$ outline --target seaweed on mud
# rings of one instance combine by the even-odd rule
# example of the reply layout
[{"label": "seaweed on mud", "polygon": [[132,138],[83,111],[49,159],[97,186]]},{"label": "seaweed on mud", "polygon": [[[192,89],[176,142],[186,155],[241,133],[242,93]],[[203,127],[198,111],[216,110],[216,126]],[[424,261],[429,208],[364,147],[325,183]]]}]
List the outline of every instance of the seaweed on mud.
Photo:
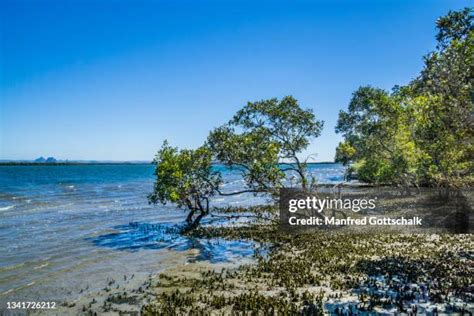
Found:
[{"label": "seaweed on mud", "polygon": [[[453,299],[467,303],[472,302],[474,269],[472,251],[474,247],[473,235],[383,234],[371,232],[357,234],[344,232],[329,234],[318,231],[288,234],[280,230],[274,225],[249,225],[241,227],[202,227],[192,232],[193,236],[251,240],[271,244],[269,251],[265,256],[256,255],[256,263],[242,265],[237,268],[203,272],[197,277],[181,277],[171,280],[164,280],[155,301],[143,308],[144,314],[155,314],[163,308],[170,314],[208,314],[212,311],[225,314],[253,313],[258,314],[296,314],[319,315],[324,312],[339,313],[349,306],[353,312],[372,311],[377,307],[407,311],[410,304],[417,304],[406,287],[414,284],[431,288],[426,302],[447,304],[447,310],[462,311],[468,308],[448,305]],[[400,294],[388,300],[381,291],[389,292],[394,289],[399,289]],[[356,302],[350,304],[340,298],[349,295],[356,296]],[[380,277],[387,281],[382,287],[379,281]]]}]

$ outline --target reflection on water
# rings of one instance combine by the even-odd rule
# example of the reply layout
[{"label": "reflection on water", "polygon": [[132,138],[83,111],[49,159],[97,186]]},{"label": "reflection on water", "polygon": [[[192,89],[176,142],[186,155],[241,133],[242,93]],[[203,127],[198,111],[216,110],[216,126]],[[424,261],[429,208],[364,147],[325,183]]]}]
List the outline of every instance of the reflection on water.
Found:
[{"label": "reflection on water", "polygon": [[183,229],[183,224],[164,223],[154,224],[133,222],[127,225],[119,225],[114,227],[115,232],[94,237],[88,239],[93,243],[98,246],[110,248],[123,251],[138,251],[141,249],[161,249],[165,248],[180,251],[192,249],[198,250],[198,254],[191,261],[207,260],[213,263],[224,262],[231,262],[243,257],[249,257],[254,256],[257,252],[261,255],[266,254],[266,247],[257,243],[252,241],[234,240],[228,240],[221,238],[217,238],[207,239],[184,236],[179,232]]},{"label": "reflection on water", "polygon": [[[215,262],[238,260],[244,256],[252,256],[255,245],[243,241],[205,240],[188,239],[172,233],[172,227],[183,220],[185,213],[172,205],[149,205],[146,198],[153,188],[153,166],[148,164],[125,165],[74,165],[52,166],[0,166],[0,306],[5,306],[4,302],[14,299],[35,300],[70,297],[86,288],[90,290],[103,288],[103,281],[115,274],[147,274],[160,271],[166,267],[165,261],[172,256],[181,256],[186,260],[208,260]],[[310,167],[321,182],[341,181],[344,169],[338,164],[323,164]],[[213,205],[244,205],[261,203],[263,199],[248,195],[225,197],[216,197]],[[217,167],[222,171],[225,182],[223,189],[227,192],[238,190],[242,185],[242,180],[236,172]],[[197,249],[197,255],[188,254],[185,249]]]}]

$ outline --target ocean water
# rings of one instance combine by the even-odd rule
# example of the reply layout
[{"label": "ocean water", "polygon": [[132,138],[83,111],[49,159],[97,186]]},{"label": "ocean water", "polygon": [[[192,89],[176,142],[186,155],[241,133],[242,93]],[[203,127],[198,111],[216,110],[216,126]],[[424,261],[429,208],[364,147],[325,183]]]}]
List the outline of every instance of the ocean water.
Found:
[{"label": "ocean water", "polygon": [[[186,213],[172,205],[149,205],[146,196],[151,192],[154,180],[152,164],[104,165],[26,166],[0,166],[0,308],[8,301],[33,300],[64,300],[80,295],[85,291],[101,290],[108,278],[126,275],[146,275],[159,272],[176,263],[197,260],[208,260],[212,262],[239,260],[253,255],[254,245],[244,241],[202,240],[191,240],[172,233],[183,220]],[[342,181],[344,171],[342,166],[335,164],[318,164],[311,166],[311,172],[317,176],[320,183],[334,183]],[[264,197],[245,196],[215,197],[213,203],[217,205],[246,205],[264,202]],[[223,172],[225,183],[223,190],[232,191],[242,187],[242,181],[237,172],[218,167]]]}]

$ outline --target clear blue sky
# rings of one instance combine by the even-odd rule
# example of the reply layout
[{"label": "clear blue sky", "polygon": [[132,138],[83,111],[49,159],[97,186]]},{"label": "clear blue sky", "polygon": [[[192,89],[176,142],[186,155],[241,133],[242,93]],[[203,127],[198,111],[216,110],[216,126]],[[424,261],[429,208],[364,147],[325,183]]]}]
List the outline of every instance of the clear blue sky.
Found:
[{"label": "clear blue sky", "polygon": [[164,138],[181,147],[196,147],[204,141],[209,130],[224,123],[246,102],[291,94],[297,98],[302,106],[313,108],[317,116],[325,121],[324,133],[311,146],[308,153],[318,153],[318,161],[333,160],[335,146],[341,138],[333,132],[339,110],[347,107],[352,92],[361,85],[369,84],[387,89],[396,84],[405,84],[421,70],[423,56],[435,47],[435,19],[449,10],[471,5],[468,1],[390,1],[386,0],[358,1],[128,1],[119,0],[82,1],[2,0],[0,4],[1,38],[0,73],[0,159],[33,159],[39,156],[54,156],[60,159],[151,160]]}]

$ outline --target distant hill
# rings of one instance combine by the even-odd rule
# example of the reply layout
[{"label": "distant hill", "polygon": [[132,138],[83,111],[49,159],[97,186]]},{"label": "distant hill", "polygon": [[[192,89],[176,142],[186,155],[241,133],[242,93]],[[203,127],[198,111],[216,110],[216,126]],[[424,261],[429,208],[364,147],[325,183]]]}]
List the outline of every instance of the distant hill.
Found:
[{"label": "distant hill", "polygon": [[46,159],[42,156],[34,160],[34,162],[38,162],[41,163],[46,161]]},{"label": "distant hill", "polygon": [[128,164],[126,165],[135,164],[151,164],[151,161],[106,161],[84,160],[58,160],[53,157],[43,158],[45,157],[40,157],[34,160],[0,160],[0,166],[13,166],[20,165],[18,166],[33,165],[51,166],[60,165],[114,165]]},{"label": "distant hill", "polygon": [[56,163],[57,161],[58,160],[53,157],[49,157],[46,159],[42,156],[34,160],[34,162],[39,163]]}]

